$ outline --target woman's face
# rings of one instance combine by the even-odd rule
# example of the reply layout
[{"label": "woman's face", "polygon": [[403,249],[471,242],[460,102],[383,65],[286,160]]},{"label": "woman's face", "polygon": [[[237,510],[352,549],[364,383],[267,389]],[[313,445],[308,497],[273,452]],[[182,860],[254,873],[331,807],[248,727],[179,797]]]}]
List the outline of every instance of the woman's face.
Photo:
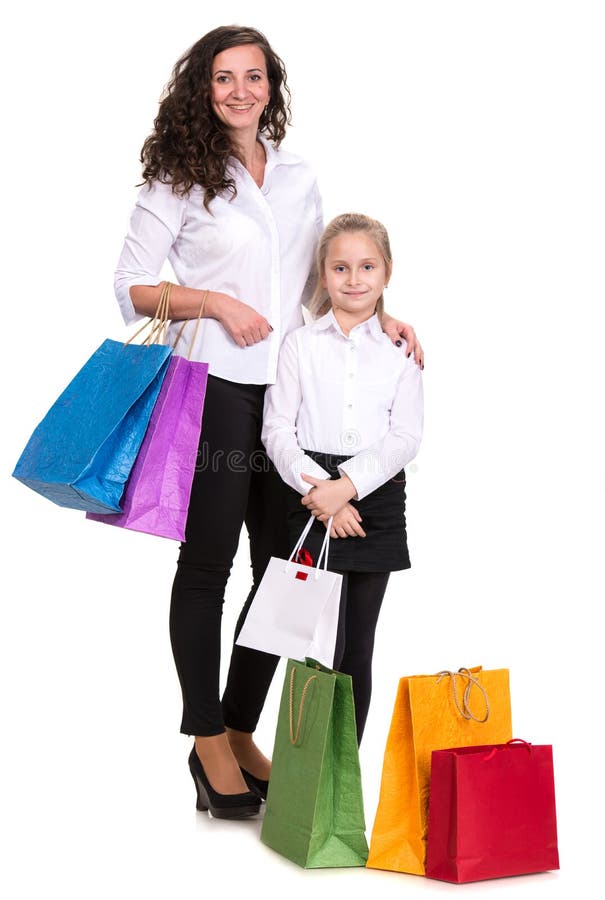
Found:
[{"label": "woman's face", "polygon": [[211,102],[215,115],[230,129],[240,133],[248,130],[256,134],[261,116],[270,98],[270,87],[264,53],[258,46],[250,44],[233,47],[219,53],[213,58],[211,82]]}]

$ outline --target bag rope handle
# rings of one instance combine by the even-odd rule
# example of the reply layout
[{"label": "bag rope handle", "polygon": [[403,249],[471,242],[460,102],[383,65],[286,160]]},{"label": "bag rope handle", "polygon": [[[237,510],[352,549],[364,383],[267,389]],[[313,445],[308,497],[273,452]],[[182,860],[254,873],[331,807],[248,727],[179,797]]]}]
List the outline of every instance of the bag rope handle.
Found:
[{"label": "bag rope handle", "polygon": [[292,563],[297,553],[301,548],[312,526],[314,517],[311,515],[300,536],[297,541],[284,569],[286,571],[289,563]]},{"label": "bag rope handle", "polygon": [[[209,291],[205,289],[197,317],[195,326],[187,357],[189,361],[191,354],[197,335],[201,319],[202,318],[209,292]],[[185,328],[189,320],[185,319],[182,324],[173,345],[173,349],[175,348],[182,336]]]},{"label": "bag rope handle", "polygon": [[[125,346],[129,345],[136,337],[149,328],[149,333],[143,341],[143,345],[160,344],[165,344],[169,318],[171,290],[173,286],[171,282],[165,281],[162,285],[159,301],[153,316],[146,322],[125,342]],[[187,357],[189,361],[209,293],[206,289],[203,294],[195,326]],[[182,336],[185,327],[190,320],[184,319],[173,346],[174,348]]]},{"label": "bag rope handle", "polygon": [[532,747],[531,743],[519,738],[512,738],[506,742],[506,748],[513,744],[523,744],[527,748],[529,753],[531,754]]},{"label": "bag rope handle", "polygon": [[[323,557],[323,570],[327,571],[327,565],[330,533],[333,517],[330,517],[326,530],[326,534],[324,538],[315,569],[314,579],[318,580]],[[297,553],[301,549],[308,534],[313,524],[315,517],[311,514],[309,519],[295,545],[284,567],[284,572],[288,571],[288,566],[293,563]]]},{"label": "bag rope handle", "polygon": [[[437,683],[438,685],[445,676],[450,677],[451,681],[452,695],[455,706],[461,717],[467,720],[472,720],[481,724],[488,720],[490,713],[489,699],[486,690],[467,668],[460,668],[457,672],[453,672],[446,670],[437,673],[438,677]],[[481,718],[473,713],[470,706],[470,697],[473,686],[477,687],[483,696],[485,704],[485,715]],[[456,686],[456,678],[466,678],[466,685],[463,693],[461,706],[457,693]]]},{"label": "bag rope handle", "polygon": [[159,339],[162,330],[167,322],[169,305],[169,297],[171,286],[169,282],[163,282],[158,304],[153,316],[148,319],[125,343],[127,347],[136,337],[147,329],[151,329],[143,342],[144,345],[150,346],[151,343],[162,343]]},{"label": "bag rope handle", "polygon": [[317,569],[315,577],[317,581],[320,565],[321,567],[322,555],[324,564],[323,568],[325,572],[327,569],[327,565],[329,546],[330,535],[333,519],[331,515],[326,526],[326,532],[317,562]]},{"label": "bag rope handle", "polygon": [[294,686],[294,680],[297,669],[293,666],[291,672],[290,679],[289,702],[289,716],[290,738],[291,744],[295,746],[299,740],[304,706],[306,695],[310,685],[317,677],[315,674],[310,676],[307,680],[303,689],[299,706],[298,718],[295,735],[293,726],[294,712],[293,708],[294,704],[293,694]]},{"label": "bag rope handle", "polygon": [[532,751],[532,745],[528,742],[522,739],[513,738],[502,745],[496,745],[491,750],[484,758],[485,762],[489,761],[499,752],[509,749],[511,745],[523,745],[527,750],[531,757]]}]

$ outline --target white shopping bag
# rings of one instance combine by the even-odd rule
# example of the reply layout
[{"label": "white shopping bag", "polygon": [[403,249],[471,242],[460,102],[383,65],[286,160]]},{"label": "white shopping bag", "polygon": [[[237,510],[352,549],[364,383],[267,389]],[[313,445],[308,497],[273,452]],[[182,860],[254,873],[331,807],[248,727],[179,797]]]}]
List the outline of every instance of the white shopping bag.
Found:
[{"label": "white shopping bag", "polygon": [[327,570],[329,535],[332,522],[330,518],[316,568],[293,562],[314,521],[312,515],[288,560],[272,557],[260,583],[236,642],[240,645],[301,661],[309,657],[332,669],[337,633],[342,579],[341,575]]}]

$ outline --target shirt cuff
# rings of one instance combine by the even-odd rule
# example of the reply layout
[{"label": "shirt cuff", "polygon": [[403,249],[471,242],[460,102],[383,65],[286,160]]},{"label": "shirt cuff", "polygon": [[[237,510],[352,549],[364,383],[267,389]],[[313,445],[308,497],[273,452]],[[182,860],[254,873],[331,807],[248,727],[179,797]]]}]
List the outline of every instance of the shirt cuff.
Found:
[{"label": "shirt cuff", "polygon": [[124,322],[128,325],[148,317],[136,312],[130,294],[130,288],[135,285],[155,286],[159,285],[162,279],[158,276],[142,275],[138,275],[134,277],[116,279],[115,286],[115,292]]},{"label": "shirt cuff", "polygon": [[292,463],[290,469],[293,482],[296,488],[302,495],[306,495],[313,486],[301,478],[301,474],[305,474],[318,479],[327,480],[331,480],[331,475],[318,464],[310,457],[306,455],[302,455]]},{"label": "shirt cuff", "polygon": [[360,500],[372,492],[384,483],[385,480],[384,473],[368,464],[369,461],[367,456],[363,460],[359,460],[357,465],[355,465],[355,458],[348,460],[343,463],[338,465],[338,470],[341,475],[345,475],[349,477],[356,489],[357,494],[355,499]]}]

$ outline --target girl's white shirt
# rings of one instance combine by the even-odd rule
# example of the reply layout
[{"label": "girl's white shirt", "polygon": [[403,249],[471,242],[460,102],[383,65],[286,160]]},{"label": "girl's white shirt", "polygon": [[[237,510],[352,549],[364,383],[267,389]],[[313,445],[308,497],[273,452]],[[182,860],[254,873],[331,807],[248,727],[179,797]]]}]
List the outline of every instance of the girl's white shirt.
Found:
[{"label": "girl's white shirt", "polygon": [[[307,163],[295,155],[276,149],[261,136],[266,155],[264,182],[260,189],[242,164],[232,158],[229,170],[235,180],[238,195],[217,196],[210,204],[210,212],[203,207],[203,189],[195,186],[185,198],[174,194],[170,186],[156,181],[140,190],[115,275],[115,292],[127,325],[137,319],[129,293],[133,285],[158,285],[162,279],[161,270],[167,258],[179,283],[192,288],[222,292],[250,305],[267,319],[274,330],[269,337],[252,346],[240,348],[216,319],[203,319],[190,359],[208,362],[210,374],[239,383],[267,384],[275,381],[279,348],[285,334],[304,323],[301,304],[310,299],[315,248],[322,229],[321,201],[314,174]],[[187,355],[194,328],[194,322],[189,321],[176,352]],[[177,322],[169,328],[168,341],[172,343],[182,323]]]},{"label": "girl's white shirt", "polygon": [[357,498],[361,499],[389,480],[414,458],[419,448],[423,424],[423,396],[421,371],[412,358],[407,358],[406,346],[397,348],[384,333],[376,315],[351,329],[348,336],[343,333],[332,310],[315,322],[292,332],[285,339],[279,355],[277,381],[266,390],[262,439],[270,457],[284,481],[303,495],[312,487],[301,479],[301,472],[323,480],[330,475],[303,451],[308,450],[352,457],[338,466],[340,472],[349,476],[357,490]]}]

